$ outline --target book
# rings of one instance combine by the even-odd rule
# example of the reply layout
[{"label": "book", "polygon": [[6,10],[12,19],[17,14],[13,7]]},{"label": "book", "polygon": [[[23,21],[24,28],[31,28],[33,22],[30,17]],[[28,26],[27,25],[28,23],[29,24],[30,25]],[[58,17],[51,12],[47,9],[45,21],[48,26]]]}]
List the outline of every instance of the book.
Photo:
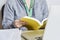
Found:
[{"label": "book", "polygon": [[[41,22],[38,20],[32,17],[24,16],[26,17],[22,17],[20,20],[24,21],[28,23],[28,25],[23,25],[26,27],[30,30],[39,30],[39,29],[44,27],[46,24],[47,17],[46,19],[45,19]],[[44,26],[43,27],[43,25],[44,25]]]},{"label": "book", "polygon": [[37,39],[41,40],[43,38],[44,30],[42,29],[38,30],[35,30],[23,31],[21,35],[21,38],[27,40],[39,40]]}]

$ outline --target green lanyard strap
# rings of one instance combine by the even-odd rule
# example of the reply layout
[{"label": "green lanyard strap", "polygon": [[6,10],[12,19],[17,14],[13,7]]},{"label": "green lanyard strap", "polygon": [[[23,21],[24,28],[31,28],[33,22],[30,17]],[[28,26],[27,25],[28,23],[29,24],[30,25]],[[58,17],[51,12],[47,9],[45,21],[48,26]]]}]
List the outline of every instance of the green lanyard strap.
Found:
[{"label": "green lanyard strap", "polygon": [[31,0],[30,3],[30,8],[28,10],[28,7],[26,3],[26,0],[23,0],[23,1],[25,5],[25,9],[29,17],[33,16],[32,15],[32,10],[33,12],[32,8],[33,10],[34,0]]}]

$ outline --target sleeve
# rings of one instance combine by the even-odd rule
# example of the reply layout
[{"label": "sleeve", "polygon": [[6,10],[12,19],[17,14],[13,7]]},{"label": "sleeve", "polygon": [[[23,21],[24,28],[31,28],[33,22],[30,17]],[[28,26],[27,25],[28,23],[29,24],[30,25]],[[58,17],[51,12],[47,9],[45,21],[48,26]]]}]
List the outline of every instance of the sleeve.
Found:
[{"label": "sleeve", "polygon": [[43,12],[42,10],[43,16],[43,20],[44,20],[43,24],[41,28],[44,29],[47,23],[49,13],[48,8],[46,1],[47,0],[43,0],[42,3],[42,8]]},{"label": "sleeve", "polygon": [[4,8],[4,12],[3,15],[4,13],[3,18],[2,25],[4,29],[8,29],[13,28],[13,24],[14,18],[14,11],[12,5],[10,1],[7,1]]},{"label": "sleeve", "polygon": [[42,2],[42,6],[43,14],[43,20],[47,18],[48,18],[49,13],[48,8],[46,1],[47,0],[43,0]]}]

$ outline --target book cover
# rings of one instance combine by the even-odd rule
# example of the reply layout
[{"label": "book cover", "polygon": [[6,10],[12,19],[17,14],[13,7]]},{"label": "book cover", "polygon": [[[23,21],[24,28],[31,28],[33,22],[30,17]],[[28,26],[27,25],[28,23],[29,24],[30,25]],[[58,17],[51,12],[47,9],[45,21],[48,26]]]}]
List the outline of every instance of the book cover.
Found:
[{"label": "book cover", "polygon": [[38,20],[32,17],[24,16],[26,17],[22,17],[20,20],[24,21],[28,23],[27,25],[23,25],[25,26],[29,29],[27,30],[39,30],[41,28],[45,28],[45,26],[47,22],[47,18],[45,19],[41,22]]}]

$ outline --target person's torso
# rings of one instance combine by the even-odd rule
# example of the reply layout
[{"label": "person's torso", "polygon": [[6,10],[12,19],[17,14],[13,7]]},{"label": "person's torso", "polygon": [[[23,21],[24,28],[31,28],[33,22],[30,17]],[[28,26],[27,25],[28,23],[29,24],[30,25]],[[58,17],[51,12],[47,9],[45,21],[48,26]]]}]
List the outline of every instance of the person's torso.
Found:
[{"label": "person's torso", "polygon": [[[28,15],[26,12],[24,4],[22,0],[16,0],[13,6],[14,10],[14,13],[15,17],[14,15],[15,20],[18,19],[19,19],[25,16],[29,16]],[[34,3],[32,11],[34,11],[32,13],[32,17],[33,17],[41,21],[42,21],[43,17],[42,13],[43,14],[42,6],[40,5],[42,5],[42,1],[40,0],[35,0]]]}]

